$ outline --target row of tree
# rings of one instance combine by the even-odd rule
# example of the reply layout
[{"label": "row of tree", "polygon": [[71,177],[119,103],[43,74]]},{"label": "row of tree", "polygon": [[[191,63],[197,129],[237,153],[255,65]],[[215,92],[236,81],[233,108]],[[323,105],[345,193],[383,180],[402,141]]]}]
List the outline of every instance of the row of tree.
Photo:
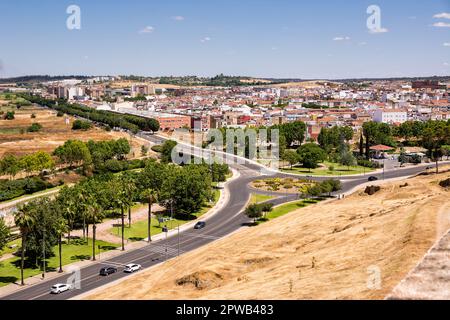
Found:
[{"label": "row of tree", "polygon": [[417,121],[409,121],[397,126],[391,126],[387,124],[372,122],[363,123],[363,132],[360,139],[360,155],[365,154],[366,158],[370,159],[370,146],[378,144],[382,144],[394,147],[397,147],[399,143],[402,145],[407,145],[412,144],[423,147],[427,150],[427,154],[429,158],[434,160],[438,165],[438,161],[444,154],[444,150],[450,143],[450,120],[445,121],[439,120],[430,120],[425,122]]},{"label": "row of tree", "polygon": [[60,163],[69,165],[70,168],[82,166],[85,174],[92,172],[93,170],[100,171],[107,165],[109,160],[117,160],[121,161],[126,159],[126,156],[130,153],[131,149],[130,143],[124,137],[117,140],[113,140],[96,142],[91,140],[86,143],[78,140],[69,140],[55,150],[53,154],[58,157]]},{"label": "row of tree", "polygon": [[13,180],[17,174],[23,171],[27,173],[27,176],[33,172],[39,172],[46,169],[52,170],[55,166],[55,163],[51,155],[47,153],[42,151],[38,151],[38,152],[19,157],[9,154],[4,156],[0,161],[0,175],[9,175]]},{"label": "row of tree", "polygon": [[122,232],[122,250],[125,250],[124,241],[125,215],[128,210],[128,225],[132,224],[131,208],[135,202],[149,203],[148,218],[148,240],[151,241],[151,205],[157,202],[167,208],[166,214],[183,219],[191,219],[193,213],[198,212],[206,202],[214,200],[211,183],[213,179],[224,179],[221,166],[196,165],[178,166],[171,164],[160,163],[150,158],[146,164],[145,168],[140,172],[127,171],[116,175],[111,174],[99,175],[86,179],[72,187],[64,186],[55,199],[45,198],[29,202],[19,208],[15,215],[15,224],[19,227],[22,238],[21,260],[22,278],[23,284],[23,271],[25,260],[32,265],[44,264],[43,258],[54,255],[52,248],[58,244],[60,255],[60,268],[62,263],[61,259],[62,241],[64,234],[68,233],[67,242],[71,241],[70,232],[75,229],[82,229],[84,238],[88,242],[90,226],[92,231],[92,256],[95,260],[96,240],[96,227],[106,217],[120,212]]},{"label": "row of tree", "polygon": [[140,116],[120,114],[108,111],[98,110],[80,105],[68,103],[66,100],[60,100],[56,101],[42,98],[41,96],[26,94],[22,94],[21,97],[27,100],[40,105],[45,106],[63,113],[80,117],[99,123],[107,125],[111,128],[122,128],[131,131],[136,134],[139,130],[157,132],[160,127],[159,123],[156,119],[140,117]]},{"label": "row of tree", "polygon": [[[340,191],[342,189],[342,185],[340,181],[334,179],[330,179],[319,183],[315,183],[310,185],[305,186],[304,190],[300,190],[303,195],[314,198],[319,197],[325,194],[330,195],[334,192]],[[263,203],[255,204],[251,204],[247,206],[244,212],[247,217],[254,219],[255,224],[257,220],[266,219],[266,214],[273,210],[274,204],[270,202],[265,202]]]}]

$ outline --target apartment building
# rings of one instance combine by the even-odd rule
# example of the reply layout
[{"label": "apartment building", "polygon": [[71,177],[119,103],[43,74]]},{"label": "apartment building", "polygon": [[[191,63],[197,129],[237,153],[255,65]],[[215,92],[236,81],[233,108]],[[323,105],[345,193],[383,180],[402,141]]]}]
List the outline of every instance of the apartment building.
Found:
[{"label": "apartment building", "polygon": [[378,109],[374,111],[372,119],[376,122],[383,123],[391,124],[396,123],[403,123],[407,121],[407,112],[403,110],[399,109]]},{"label": "apartment building", "polygon": [[151,85],[143,84],[133,84],[131,88],[131,95],[133,98],[139,96],[154,95],[156,92],[155,87]]}]

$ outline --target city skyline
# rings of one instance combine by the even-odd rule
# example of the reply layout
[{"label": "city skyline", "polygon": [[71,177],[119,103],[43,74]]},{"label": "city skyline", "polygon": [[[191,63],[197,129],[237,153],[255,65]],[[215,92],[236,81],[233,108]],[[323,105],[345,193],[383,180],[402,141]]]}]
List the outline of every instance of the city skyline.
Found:
[{"label": "city skyline", "polygon": [[[194,4],[173,1],[166,3],[138,0],[125,3],[108,4],[104,1],[89,2],[85,1],[55,1],[47,0],[38,8],[33,8],[24,2],[2,3],[0,9],[5,14],[0,23],[0,34],[6,44],[0,52],[0,74],[1,78],[37,74],[62,75],[76,74],[99,75],[135,74],[144,76],[183,75],[212,76],[220,74],[273,78],[328,79],[441,76],[450,74],[450,6],[448,1],[407,2],[367,1],[300,3],[292,1],[247,1],[243,3],[237,1],[217,2],[198,1]],[[367,28],[368,8],[371,4],[379,6],[381,11],[381,28],[376,33]],[[65,23],[70,15],[65,12],[70,5],[77,5],[81,10],[81,30],[69,30]]]}]

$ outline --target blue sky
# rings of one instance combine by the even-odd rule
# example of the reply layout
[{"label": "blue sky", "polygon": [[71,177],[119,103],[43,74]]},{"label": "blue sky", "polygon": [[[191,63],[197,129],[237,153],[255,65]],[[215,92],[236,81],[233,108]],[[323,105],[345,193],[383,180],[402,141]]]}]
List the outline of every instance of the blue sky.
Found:
[{"label": "blue sky", "polygon": [[[42,0],[38,1],[2,0],[0,4],[0,77],[34,74],[49,74],[53,75],[76,74],[101,75],[132,74],[149,76],[168,75],[188,75],[211,76],[221,73],[232,75],[248,75],[258,77],[329,78],[450,75],[450,0],[370,0],[317,0],[313,1],[287,0],[126,0],[116,1],[98,0]],[[366,26],[367,6],[377,4],[381,9],[381,26],[388,31],[372,34]],[[67,15],[66,8],[73,3],[81,8],[81,30],[68,30],[66,26]]]}]

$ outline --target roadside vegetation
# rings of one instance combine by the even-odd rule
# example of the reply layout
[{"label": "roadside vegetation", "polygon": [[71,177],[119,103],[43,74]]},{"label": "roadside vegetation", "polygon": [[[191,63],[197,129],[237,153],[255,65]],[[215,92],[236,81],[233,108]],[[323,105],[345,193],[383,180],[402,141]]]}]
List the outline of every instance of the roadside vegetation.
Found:
[{"label": "roadside vegetation", "polygon": [[[327,176],[360,174],[372,171],[382,166],[371,160],[372,153],[371,148],[376,145],[385,145],[394,149],[410,146],[419,146],[427,150],[427,157],[432,161],[436,162],[438,172],[438,161],[444,157],[450,155],[450,121],[430,121],[425,122],[417,121],[409,121],[397,126],[388,125],[383,123],[369,122],[364,123],[359,137],[355,137],[355,133],[351,127],[337,126],[330,128],[322,128],[318,138],[318,143],[308,142],[296,147],[286,139],[286,150],[280,152],[283,161],[289,165],[282,171],[311,175],[320,175]],[[402,165],[410,160],[417,164],[416,160],[406,159],[404,155],[398,158]],[[349,143],[353,140],[358,140],[354,147]],[[287,136],[280,130],[280,135]],[[284,149],[280,144],[280,150]]]},{"label": "roadside vegetation", "polygon": [[[246,207],[245,212],[246,216],[253,219],[255,225],[278,217],[308,205],[314,204],[331,196],[332,193],[340,191],[342,188],[341,182],[338,180],[331,179],[320,182],[305,181],[300,184],[297,182],[298,193],[300,198],[305,198],[299,201],[288,203],[274,208],[274,205],[270,201],[262,199],[262,202],[251,201],[249,205]],[[270,186],[273,186],[275,178],[268,181]],[[279,183],[278,181],[274,183]]]},{"label": "roadside vegetation", "polygon": [[[96,232],[97,226],[105,219],[120,219],[120,235],[122,239],[121,249],[125,250],[125,237],[132,240],[143,239],[161,231],[161,222],[170,224],[170,228],[176,227],[175,223],[185,223],[207,212],[218,199],[219,191],[212,188],[213,182],[224,181],[229,168],[221,165],[193,165],[179,166],[168,163],[161,163],[152,159],[144,161],[145,167],[139,172],[131,170],[114,174],[110,172],[91,175],[72,187],[64,186],[55,198],[44,198],[33,200],[20,206],[14,216],[15,223],[20,235],[20,257],[10,261],[5,260],[2,264],[6,273],[12,271],[11,263],[22,271],[21,282],[28,275],[38,274],[45,264],[48,271],[55,266],[50,261],[55,255],[54,249],[58,246],[58,256],[64,257],[64,249],[71,250],[72,242],[85,241],[86,247],[82,253],[76,254],[81,257],[87,255],[85,249],[90,248],[90,258],[94,260],[99,250]],[[90,163],[95,166],[96,161],[103,162],[99,154],[112,156],[116,159],[123,159],[127,151],[125,140],[106,143],[92,143],[89,147],[83,144],[70,142],[59,149],[57,153],[59,158],[72,165],[83,165],[91,151],[97,150]],[[131,208],[137,203],[147,203],[149,207],[149,216],[152,216],[151,205],[156,202],[167,209],[161,214],[150,220],[133,224]],[[83,233],[81,240],[72,239],[71,232],[77,229],[82,229]],[[61,257],[59,268],[65,264]],[[15,273],[9,280],[15,281]],[[0,267],[0,275],[4,271]],[[72,251],[67,254],[73,256]]]}]

